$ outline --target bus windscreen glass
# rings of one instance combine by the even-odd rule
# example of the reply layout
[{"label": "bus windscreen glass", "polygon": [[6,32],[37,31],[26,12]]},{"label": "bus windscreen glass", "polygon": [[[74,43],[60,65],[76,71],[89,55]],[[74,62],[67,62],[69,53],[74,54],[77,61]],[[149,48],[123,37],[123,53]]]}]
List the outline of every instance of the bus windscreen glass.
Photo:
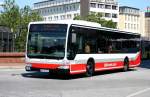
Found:
[{"label": "bus windscreen glass", "polygon": [[28,38],[27,49],[27,56],[30,58],[35,58],[52,59],[60,59],[64,58],[65,52],[66,32],[67,34],[67,25],[65,24],[31,24],[30,26]]}]

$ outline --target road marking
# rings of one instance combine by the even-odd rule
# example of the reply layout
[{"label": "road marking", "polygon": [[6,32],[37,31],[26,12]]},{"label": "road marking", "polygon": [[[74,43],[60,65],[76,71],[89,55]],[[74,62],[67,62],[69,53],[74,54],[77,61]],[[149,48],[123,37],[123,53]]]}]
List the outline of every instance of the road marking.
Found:
[{"label": "road marking", "polygon": [[133,93],[127,96],[128,97],[133,97],[143,93],[149,91],[150,89],[150,88],[146,88],[146,89]]}]

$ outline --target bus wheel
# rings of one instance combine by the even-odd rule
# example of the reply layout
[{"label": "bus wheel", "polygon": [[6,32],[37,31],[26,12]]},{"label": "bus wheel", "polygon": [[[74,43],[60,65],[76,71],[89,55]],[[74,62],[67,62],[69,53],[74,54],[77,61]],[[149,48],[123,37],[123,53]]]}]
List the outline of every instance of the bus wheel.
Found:
[{"label": "bus wheel", "polygon": [[125,58],[124,63],[123,71],[125,72],[129,70],[129,63],[128,58]]},{"label": "bus wheel", "polygon": [[87,77],[91,77],[93,75],[94,71],[94,62],[90,61],[88,61],[86,67],[86,75]]}]

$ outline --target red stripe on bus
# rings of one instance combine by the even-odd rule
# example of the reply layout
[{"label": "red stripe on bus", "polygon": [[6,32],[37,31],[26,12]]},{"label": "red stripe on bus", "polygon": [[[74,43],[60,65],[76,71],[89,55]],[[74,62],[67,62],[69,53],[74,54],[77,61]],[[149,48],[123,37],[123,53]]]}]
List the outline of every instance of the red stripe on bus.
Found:
[{"label": "red stripe on bus", "polygon": [[133,64],[135,68],[136,66],[140,65],[141,61],[141,52],[135,60],[131,60],[130,63],[131,65],[129,66],[134,67],[132,66]]},{"label": "red stripe on bus", "polygon": [[[97,71],[101,71],[104,67],[105,68],[104,71],[106,68],[111,69],[118,69],[113,67],[122,67],[124,63],[125,62],[119,61],[117,62],[108,62],[96,63],[95,66],[95,70]],[[98,70],[98,69],[99,69],[100,70]]]},{"label": "red stripe on bus", "polygon": [[84,72],[85,72],[86,68],[86,64],[71,64],[70,67],[70,73],[73,74],[78,74]]},{"label": "red stripe on bus", "polygon": [[[116,69],[118,68],[116,67],[121,68],[123,67],[123,63],[125,62],[104,62],[100,63],[96,63],[95,66],[95,71],[99,71],[103,70],[104,67],[104,70],[109,69],[113,69],[111,70]],[[86,72],[86,64],[72,64],[74,65],[70,65],[70,74],[77,74]],[[114,68],[115,67],[117,68]]]},{"label": "red stripe on bus", "polygon": [[32,63],[32,67],[37,68],[50,69],[55,69],[59,67],[61,65],[57,64],[48,64],[36,63]]}]

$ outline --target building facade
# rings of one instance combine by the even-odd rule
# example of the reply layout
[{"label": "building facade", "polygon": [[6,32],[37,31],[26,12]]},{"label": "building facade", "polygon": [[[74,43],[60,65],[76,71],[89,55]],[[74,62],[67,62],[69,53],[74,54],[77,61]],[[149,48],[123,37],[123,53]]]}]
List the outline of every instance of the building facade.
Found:
[{"label": "building facade", "polygon": [[140,25],[139,23],[140,27],[139,26],[140,29],[140,33],[143,39],[144,38],[146,37],[145,28],[145,13],[144,12],[140,12]]},{"label": "building facade", "polygon": [[[40,15],[44,17],[42,18],[46,21],[58,20],[73,19],[75,16],[80,15],[80,11],[81,5],[83,6],[80,2],[80,0],[45,0],[47,1],[43,1],[35,3],[34,4],[34,10],[38,12],[39,12]],[[112,20],[117,23],[118,23],[118,21],[119,9],[117,0],[90,0],[89,9],[89,11],[94,12],[98,12],[102,13],[102,14],[104,18],[104,19],[108,20]]]},{"label": "building facade", "polygon": [[121,30],[126,31],[133,32],[141,34],[140,25],[140,18],[141,20],[140,15],[140,9],[126,6],[121,6],[119,9],[119,21],[118,28]]},{"label": "building facade", "polygon": [[145,33],[146,39],[150,41],[150,7],[148,7],[146,12],[145,13]]},{"label": "building facade", "polygon": [[90,11],[93,12],[99,12],[103,14],[101,15],[105,18],[103,19],[110,20],[114,20],[112,21],[118,23],[119,19],[118,20],[119,12],[119,8],[117,0],[90,0]]}]

